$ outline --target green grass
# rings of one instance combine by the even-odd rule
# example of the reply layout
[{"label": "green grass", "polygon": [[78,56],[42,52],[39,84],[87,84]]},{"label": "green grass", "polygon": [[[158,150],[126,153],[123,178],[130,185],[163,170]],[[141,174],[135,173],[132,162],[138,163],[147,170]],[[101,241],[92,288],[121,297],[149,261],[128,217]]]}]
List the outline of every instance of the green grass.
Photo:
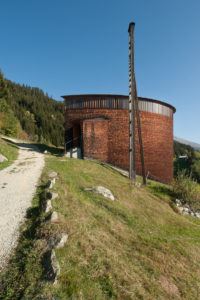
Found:
[{"label": "green grass", "polygon": [[[129,180],[118,173],[95,162],[48,156],[46,160],[46,165],[43,175],[43,182],[46,182],[48,172],[55,170],[60,175],[54,189],[59,193],[59,198],[53,202],[54,209],[60,214],[60,223],[49,227],[49,222],[44,222],[45,216],[37,211],[39,207],[39,199],[34,203],[36,215],[29,219],[17,252],[20,257],[14,258],[6,274],[4,274],[3,287],[4,299],[19,299],[20,291],[23,299],[43,299],[41,295],[49,299],[51,293],[58,299],[200,299],[200,221],[184,217],[176,213],[171,204],[171,187],[150,181],[148,187],[137,188],[130,184]],[[45,247],[42,243],[42,238],[49,235],[55,231],[66,232],[70,235],[68,241],[63,249],[56,250],[56,254],[61,266],[61,272],[57,285],[50,285],[45,278],[44,272],[43,255]],[[116,197],[116,201],[113,202],[83,189],[100,184],[110,189]],[[42,187],[36,197],[40,198],[42,194]],[[28,250],[24,250],[24,244],[28,246]],[[26,234],[32,232],[30,228],[34,229],[33,234]],[[23,269],[19,264],[23,263]]]},{"label": "green grass", "polygon": [[0,138],[0,154],[4,155],[4,156],[9,160],[2,163],[0,163],[0,170],[8,166],[16,159],[18,154],[18,150],[16,146],[13,144],[9,143],[5,141]]}]

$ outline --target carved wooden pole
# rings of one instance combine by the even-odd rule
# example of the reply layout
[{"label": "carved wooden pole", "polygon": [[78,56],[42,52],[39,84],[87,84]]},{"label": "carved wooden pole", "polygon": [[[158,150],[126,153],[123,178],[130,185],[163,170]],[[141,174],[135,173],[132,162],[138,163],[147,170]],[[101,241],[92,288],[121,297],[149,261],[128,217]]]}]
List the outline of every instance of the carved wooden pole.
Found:
[{"label": "carved wooden pole", "polygon": [[136,176],[135,155],[135,106],[134,108],[135,103],[134,98],[136,93],[135,88],[136,88],[135,84],[134,63],[134,31],[135,23],[131,23],[130,22],[128,31],[129,33],[129,178],[134,181],[135,181]]}]

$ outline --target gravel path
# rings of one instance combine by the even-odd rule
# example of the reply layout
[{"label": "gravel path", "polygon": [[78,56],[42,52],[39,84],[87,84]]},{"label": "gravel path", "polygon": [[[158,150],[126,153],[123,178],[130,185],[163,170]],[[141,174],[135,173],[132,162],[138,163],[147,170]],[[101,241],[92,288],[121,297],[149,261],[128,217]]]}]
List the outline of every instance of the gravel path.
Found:
[{"label": "gravel path", "polygon": [[30,144],[20,144],[20,148],[18,158],[12,165],[7,168],[0,171],[0,271],[6,263],[12,250],[15,246],[19,235],[19,226],[24,220],[26,214],[26,210],[31,206],[32,199],[36,190],[37,184],[44,166],[44,155],[40,153]]}]

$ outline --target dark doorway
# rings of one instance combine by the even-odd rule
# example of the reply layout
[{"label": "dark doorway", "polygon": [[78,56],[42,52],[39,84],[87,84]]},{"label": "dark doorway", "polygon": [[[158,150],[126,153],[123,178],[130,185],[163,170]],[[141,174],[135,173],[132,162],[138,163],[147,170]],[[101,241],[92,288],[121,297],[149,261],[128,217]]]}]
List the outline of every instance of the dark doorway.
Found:
[{"label": "dark doorway", "polygon": [[73,126],[73,147],[77,147],[81,148],[81,142],[82,138],[80,137],[82,137],[81,132],[81,128],[80,124],[77,124]]},{"label": "dark doorway", "polygon": [[74,126],[66,130],[65,137],[65,143],[66,151],[71,149],[74,148],[80,148],[82,153],[82,135],[81,128],[80,124],[74,124]]}]

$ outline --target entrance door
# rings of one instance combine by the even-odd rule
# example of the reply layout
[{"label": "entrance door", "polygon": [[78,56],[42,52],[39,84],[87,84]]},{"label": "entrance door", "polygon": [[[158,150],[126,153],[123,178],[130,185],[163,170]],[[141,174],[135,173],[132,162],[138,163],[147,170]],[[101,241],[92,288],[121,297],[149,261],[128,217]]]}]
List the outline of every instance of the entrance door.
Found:
[{"label": "entrance door", "polygon": [[81,158],[82,156],[83,151],[82,142],[82,133],[80,124],[74,124],[74,126],[66,130],[65,138],[66,144],[65,143],[66,151],[67,151],[71,150],[75,148],[77,148],[78,157]]},{"label": "entrance door", "polygon": [[73,147],[81,148],[81,143],[82,145],[81,140],[82,139],[81,136],[82,136],[81,133],[81,128],[80,124],[77,124],[73,126]]},{"label": "entrance door", "polygon": [[65,144],[66,150],[68,150],[72,148],[73,148],[73,127],[72,127],[68,129],[67,129],[65,133]]}]

